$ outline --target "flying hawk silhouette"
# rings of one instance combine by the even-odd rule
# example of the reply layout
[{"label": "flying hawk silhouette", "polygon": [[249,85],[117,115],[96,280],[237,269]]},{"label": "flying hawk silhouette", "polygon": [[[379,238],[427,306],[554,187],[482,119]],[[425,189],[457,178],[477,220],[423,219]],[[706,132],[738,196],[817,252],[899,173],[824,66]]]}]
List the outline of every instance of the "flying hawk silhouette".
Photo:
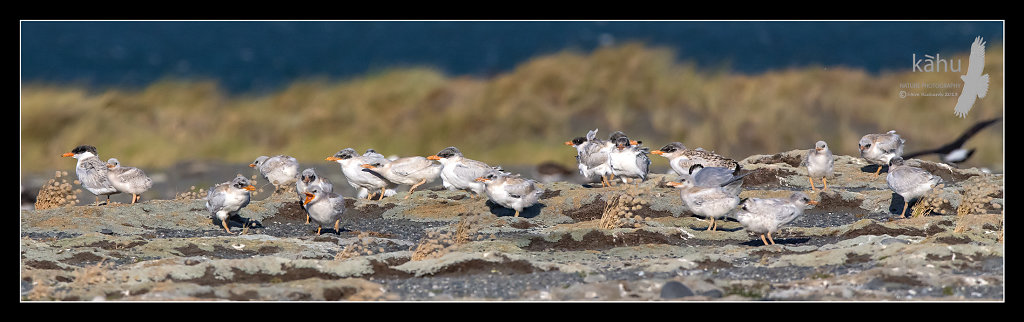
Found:
[{"label": "flying hawk silhouette", "polygon": [[972,43],[967,74],[960,76],[964,83],[960,96],[958,97],[954,112],[956,116],[964,118],[975,102],[979,98],[984,98],[987,93],[989,82],[989,74],[982,75],[982,71],[985,63],[985,54],[984,49],[985,43],[980,36]]}]

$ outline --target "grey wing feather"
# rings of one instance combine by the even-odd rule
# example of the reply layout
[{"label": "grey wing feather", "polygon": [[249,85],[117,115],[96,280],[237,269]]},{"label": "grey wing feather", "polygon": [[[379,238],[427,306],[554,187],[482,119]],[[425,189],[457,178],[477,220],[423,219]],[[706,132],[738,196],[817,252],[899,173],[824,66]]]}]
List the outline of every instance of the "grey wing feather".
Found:
[{"label": "grey wing feather", "polygon": [[471,181],[476,178],[486,175],[488,171],[490,171],[491,167],[484,163],[479,161],[471,160],[466,160],[466,164],[457,164],[453,170],[453,171],[458,177],[465,178]]},{"label": "grey wing feather", "polygon": [[115,173],[118,179],[124,182],[139,186],[139,187],[150,188],[152,185],[152,181],[141,169],[132,167],[122,167],[123,170]]},{"label": "grey wing feather", "polygon": [[224,206],[225,197],[223,191],[225,187],[221,184],[213,187],[208,191],[206,208],[213,213],[217,211]]},{"label": "grey wing feather", "polygon": [[391,170],[392,172],[401,176],[407,176],[413,173],[417,172],[435,165],[436,163],[423,157],[411,157],[409,158],[397,160],[391,163]]},{"label": "grey wing feather", "polygon": [[887,182],[894,191],[901,192],[909,191],[921,185],[930,181],[936,180],[938,177],[923,169],[910,167],[904,167],[890,173],[893,178],[894,179]]},{"label": "grey wing feather", "polygon": [[533,180],[519,180],[519,182],[511,184],[507,184],[504,189],[511,195],[523,197],[535,192],[537,190]]},{"label": "grey wing feather", "polygon": [[103,163],[96,158],[90,158],[83,162],[82,163],[82,169],[84,169],[87,175],[79,177],[82,182],[83,186],[97,188],[112,188],[112,187],[107,176],[108,169],[105,163]]}]

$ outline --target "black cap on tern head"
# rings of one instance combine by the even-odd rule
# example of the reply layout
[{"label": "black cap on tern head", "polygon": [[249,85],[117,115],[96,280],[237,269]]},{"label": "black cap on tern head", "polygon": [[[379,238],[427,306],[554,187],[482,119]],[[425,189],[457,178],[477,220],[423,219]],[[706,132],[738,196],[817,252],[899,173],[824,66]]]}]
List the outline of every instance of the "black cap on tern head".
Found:
[{"label": "black cap on tern head", "polygon": [[335,157],[342,159],[348,159],[359,156],[355,150],[351,148],[346,148],[342,150],[335,154]]},{"label": "black cap on tern head", "polygon": [[85,152],[90,152],[95,155],[98,155],[96,147],[89,145],[79,145],[71,151],[71,152],[75,154],[79,154]]},{"label": "black cap on tern head", "polygon": [[436,155],[441,158],[446,158],[454,156],[461,156],[462,154],[456,147],[452,146],[444,149],[437,153]]},{"label": "black cap on tern head", "polygon": [[670,153],[678,151],[685,150],[686,148],[684,145],[678,142],[673,142],[666,145],[659,149],[659,150],[663,152]]}]

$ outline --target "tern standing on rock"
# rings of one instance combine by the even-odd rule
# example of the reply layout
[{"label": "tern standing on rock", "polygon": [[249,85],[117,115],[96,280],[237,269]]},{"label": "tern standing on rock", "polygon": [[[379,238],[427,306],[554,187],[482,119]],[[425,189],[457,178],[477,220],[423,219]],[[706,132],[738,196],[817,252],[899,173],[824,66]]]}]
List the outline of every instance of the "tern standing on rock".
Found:
[{"label": "tern standing on rock", "polygon": [[442,164],[442,169],[440,175],[442,179],[443,186],[449,190],[454,190],[459,189],[472,191],[477,196],[482,196],[486,194],[486,185],[482,182],[476,181],[475,179],[483,176],[493,169],[493,168],[483,162],[465,158],[461,152],[456,147],[452,146],[442,150],[435,155],[428,156],[427,159],[432,160],[436,160]]},{"label": "tern standing on rock", "polygon": [[153,183],[151,179],[140,169],[133,167],[129,167],[121,166],[117,158],[110,158],[107,162],[108,171],[107,175],[110,182],[118,191],[132,194],[132,205],[141,199],[141,194],[151,188]]},{"label": "tern standing on rock", "polygon": [[[109,170],[105,163],[100,160],[95,146],[81,145],[69,152],[62,154],[62,157],[73,157],[77,160],[76,169],[76,173],[79,180],[84,187],[96,196],[96,205],[110,204],[110,195],[115,194],[119,192],[111,183],[107,175]],[[101,204],[98,197],[101,196],[106,196],[106,202]]]},{"label": "tern standing on rock", "polygon": [[668,159],[671,168],[679,175],[688,174],[691,167],[696,164],[700,164],[704,167],[719,167],[723,168],[734,169],[738,167],[738,163],[733,160],[705,150],[701,148],[693,149],[687,149],[681,142],[672,142],[655,151],[650,152],[653,154],[659,155]]},{"label": "tern standing on rock", "polygon": [[394,190],[388,189],[389,182],[381,176],[362,167],[363,164],[374,163],[383,163],[391,161],[381,156],[368,155],[360,156],[353,148],[345,148],[336,153],[334,156],[328,157],[324,160],[339,162],[342,171],[351,186],[358,190],[357,198],[370,200],[372,197],[371,191],[376,191],[380,190],[379,200],[386,196],[394,194]]},{"label": "tern standing on rock", "polygon": [[514,217],[518,217],[519,213],[524,209],[532,206],[537,203],[541,194],[545,191],[538,188],[535,181],[522,178],[519,176],[493,169],[485,175],[477,178],[474,180],[486,184],[486,193],[490,200],[504,207],[514,209],[515,213]]},{"label": "tern standing on rock", "polygon": [[250,184],[249,180],[239,174],[235,178],[228,182],[222,183],[209,188],[207,197],[206,207],[216,218],[220,220],[223,227],[227,233],[231,234],[227,221],[232,215],[237,215],[240,210],[249,204],[251,196],[250,192],[255,190],[255,187]]},{"label": "tern standing on rock", "polygon": [[[742,208],[735,213],[735,219],[749,231],[759,234],[762,241],[765,245],[775,244],[771,234],[776,231],[783,225],[787,224],[803,214],[804,207],[809,204],[816,205],[818,201],[812,201],[807,195],[802,192],[795,192],[787,199],[777,198],[766,199],[758,198],[751,198],[744,201]],[[764,240],[767,233],[768,241]]]},{"label": "tern standing on rock", "polygon": [[297,178],[299,170],[299,165],[296,159],[290,156],[284,155],[278,155],[273,157],[261,156],[248,166],[258,169],[263,177],[267,179],[272,184],[277,188],[292,184]]},{"label": "tern standing on rock", "polygon": [[894,157],[890,162],[890,168],[887,177],[887,183],[891,190],[904,198],[904,206],[901,214],[901,218],[905,218],[905,213],[910,201],[925,195],[943,179],[923,169],[907,165],[902,157]]},{"label": "tern standing on rock", "polygon": [[611,185],[608,178],[612,173],[611,168],[608,162],[608,157],[610,150],[609,142],[597,139],[596,136],[598,129],[589,131],[586,137],[578,137],[564,143],[577,149],[577,153],[576,158],[580,175],[589,181],[593,181],[597,175],[601,178],[602,187]]},{"label": "tern standing on rock", "polygon": [[381,175],[389,181],[397,185],[405,184],[406,185],[411,185],[409,192],[403,199],[408,199],[416,188],[425,183],[432,182],[438,178],[442,170],[442,165],[420,156],[400,158],[388,163],[383,163],[363,164],[362,167],[375,172]]},{"label": "tern standing on rock", "polygon": [[834,156],[828,147],[825,141],[817,141],[814,149],[810,149],[803,162],[807,168],[809,175],[809,179],[812,192],[815,191],[814,178],[821,178],[824,186],[822,191],[827,191],[827,178],[833,177]]},{"label": "tern standing on rock", "polygon": [[621,176],[623,183],[628,183],[627,178],[639,179],[641,182],[646,180],[651,162],[647,154],[649,149],[645,147],[639,147],[635,145],[631,145],[631,141],[626,136],[615,137],[614,146],[609,154],[609,165],[612,170],[612,174]]},{"label": "tern standing on rock", "polygon": [[862,137],[859,142],[859,148],[861,156],[867,161],[878,166],[874,176],[877,178],[883,165],[887,165],[892,158],[902,156],[905,140],[898,135],[894,129],[884,134],[869,134]]},{"label": "tern standing on rock", "polygon": [[317,185],[311,185],[304,193],[305,197],[303,203],[303,207],[307,209],[311,218],[318,224],[317,235],[319,235],[323,226],[333,223],[335,232],[340,235],[339,225],[342,214],[346,211],[344,197],[336,193],[326,191],[321,187]]},{"label": "tern standing on rock", "polygon": [[[689,175],[692,179],[695,186],[712,188],[717,187],[722,187],[726,192],[737,196],[741,193],[743,181],[742,178],[754,172],[748,172],[741,175],[737,175],[740,169],[738,163],[736,168],[732,169],[720,167],[704,167],[700,164],[693,164],[689,170]],[[685,175],[681,175],[683,178]]]},{"label": "tern standing on rock", "polygon": [[[666,184],[680,189],[680,193],[682,200],[687,207],[695,214],[702,217],[709,218],[711,221],[707,230],[717,230],[716,219],[725,217],[730,212],[741,202],[739,197],[728,192],[721,187],[703,187],[695,186],[692,179],[688,175],[684,175],[679,182],[669,182]],[[727,182],[721,186],[729,185],[732,182]]]},{"label": "tern standing on rock", "polygon": [[[300,203],[304,201],[306,196],[305,193],[310,186],[315,185],[319,186],[324,191],[329,193],[333,191],[333,184],[325,178],[318,175],[313,168],[304,169],[296,182],[296,190]],[[306,213],[306,223],[310,223],[310,218],[308,210],[303,204],[303,209]]]}]

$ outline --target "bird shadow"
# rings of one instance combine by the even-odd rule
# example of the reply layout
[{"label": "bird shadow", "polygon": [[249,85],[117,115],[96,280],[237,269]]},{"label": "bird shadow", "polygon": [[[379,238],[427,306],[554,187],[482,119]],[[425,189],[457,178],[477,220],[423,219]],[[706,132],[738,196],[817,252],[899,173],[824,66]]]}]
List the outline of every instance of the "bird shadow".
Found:
[{"label": "bird shadow", "polygon": [[[804,244],[810,241],[809,237],[778,238],[778,237],[772,237],[776,245],[795,245]],[[742,245],[749,246],[766,246],[759,237],[746,242],[740,244]]]},{"label": "bird shadow", "polygon": [[[515,210],[513,209],[502,206],[488,199],[485,204],[489,209],[490,213],[500,217],[504,216],[511,217],[515,216]],[[538,216],[542,209],[547,206],[542,203],[537,203],[532,206],[525,208],[519,213],[519,217],[524,218],[532,218]]]},{"label": "bird shadow", "polygon": [[[887,165],[879,165],[870,164],[868,165],[862,166],[860,170],[863,172],[875,173],[877,171],[879,171],[879,173],[879,174],[884,173],[888,173],[889,170]],[[877,170],[880,168],[878,167],[882,167],[882,171],[881,171]]]},{"label": "bird shadow", "polygon": [[[235,215],[228,218],[227,223],[228,228],[237,228],[244,229],[245,227],[254,228],[264,228],[261,222],[257,220],[253,220],[249,218],[243,218],[239,216]],[[222,227],[222,224],[220,220],[215,217],[211,219],[212,223],[218,226],[218,227]]]}]

